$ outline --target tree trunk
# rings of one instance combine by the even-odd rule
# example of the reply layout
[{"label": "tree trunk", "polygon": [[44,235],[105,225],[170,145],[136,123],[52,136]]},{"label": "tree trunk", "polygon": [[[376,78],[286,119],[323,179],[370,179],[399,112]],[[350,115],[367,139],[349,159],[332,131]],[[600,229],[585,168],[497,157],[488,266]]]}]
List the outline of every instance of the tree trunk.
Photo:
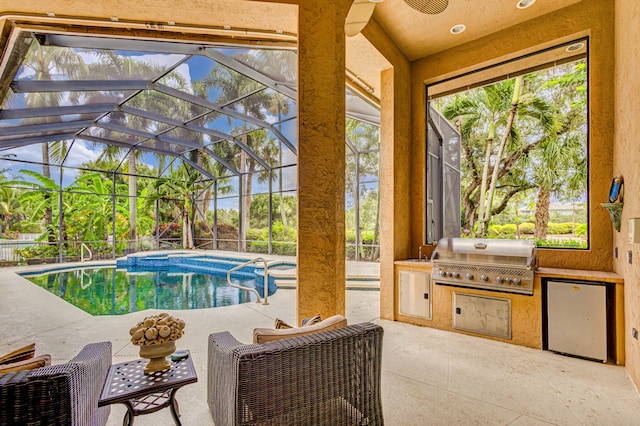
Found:
[{"label": "tree trunk", "polygon": [[487,224],[491,218],[491,211],[495,189],[497,185],[499,171],[503,153],[511,132],[515,118],[519,102],[521,89],[523,84],[523,76],[518,76],[515,80],[514,90],[512,98],[512,102],[507,124],[503,134],[494,163],[492,175],[482,224]]},{"label": "tree trunk", "polygon": [[488,172],[491,158],[493,138],[495,130],[493,124],[491,124],[489,138],[487,139],[487,143],[483,168],[483,172],[480,191],[480,198],[478,210],[478,227],[475,235],[481,237],[485,235],[484,209],[485,209],[485,199],[487,188]]},{"label": "tree trunk", "polygon": [[379,239],[379,230],[380,208],[380,198],[379,193],[377,199],[376,214],[376,218],[372,243],[374,246],[372,250],[370,260],[373,261],[379,259],[379,252],[380,248]]},{"label": "tree trunk", "polygon": [[[241,252],[247,252],[247,234],[249,223],[249,207],[250,203],[247,203],[247,198],[249,198],[250,190],[249,185],[251,180],[246,172],[247,166],[247,155],[244,150],[241,150],[240,155],[240,177],[243,181],[242,192],[240,195],[241,199],[242,213],[239,218],[239,227],[241,231]],[[243,134],[242,141],[246,146],[246,134]]]},{"label": "tree trunk", "polygon": [[464,221],[464,226],[466,230],[472,231],[476,222],[476,205],[471,199],[465,198],[464,200],[463,198],[465,217],[464,216],[465,223]]},{"label": "tree trunk", "polygon": [[193,239],[192,224],[191,219],[190,204],[186,196],[185,199],[185,205],[183,213],[183,249],[194,249]]},{"label": "tree trunk", "polygon": [[279,166],[280,164],[279,175],[279,186],[280,202],[280,206],[281,218],[286,235],[288,235],[289,231],[288,221],[286,216],[284,199],[283,189],[283,184],[282,161],[282,142],[280,142],[280,146],[279,155],[280,159]]},{"label": "tree trunk", "polygon": [[[207,197],[207,191],[203,190],[198,194],[196,206],[197,208],[197,212],[201,212],[200,213],[205,221],[206,219],[206,213],[208,208]],[[197,153],[197,159],[196,164],[200,167],[204,169],[204,151],[200,148]],[[196,220],[193,222],[197,222],[197,218]]]},{"label": "tree trunk", "polygon": [[546,239],[547,235],[548,227],[549,214],[550,198],[550,193],[542,187],[539,187],[538,196],[535,213],[535,226],[534,237],[537,239]]},{"label": "tree trunk", "polygon": [[128,171],[129,175],[128,179],[129,213],[129,239],[128,248],[135,251],[137,239],[137,187],[136,164],[135,150],[129,150],[128,159]]},{"label": "tree trunk", "polygon": [[[51,225],[53,224],[53,215],[52,200],[51,196],[49,192],[45,192],[44,196],[45,202],[45,210],[44,217],[45,231],[47,234],[47,239],[49,243],[55,243],[55,236],[52,229]],[[49,163],[49,146],[47,142],[41,143],[42,151],[43,171],[43,175],[48,178],[51,178]]]}]

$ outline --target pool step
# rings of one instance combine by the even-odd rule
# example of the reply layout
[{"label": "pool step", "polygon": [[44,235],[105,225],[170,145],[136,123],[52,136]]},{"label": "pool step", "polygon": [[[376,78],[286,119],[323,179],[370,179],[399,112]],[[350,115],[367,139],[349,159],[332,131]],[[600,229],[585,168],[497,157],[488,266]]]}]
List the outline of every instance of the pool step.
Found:
[{"label": "pool step", "polygon": [[[356,279],[352,280],[346,280],[346,288],[349,290],[371,290],[378,291],[380,287],[380,283],[379,280],[361,280]],[[292,279],[276,279],[275,282],[276,286],[280,289],[297,289],[297,282],[295,278]]]}]

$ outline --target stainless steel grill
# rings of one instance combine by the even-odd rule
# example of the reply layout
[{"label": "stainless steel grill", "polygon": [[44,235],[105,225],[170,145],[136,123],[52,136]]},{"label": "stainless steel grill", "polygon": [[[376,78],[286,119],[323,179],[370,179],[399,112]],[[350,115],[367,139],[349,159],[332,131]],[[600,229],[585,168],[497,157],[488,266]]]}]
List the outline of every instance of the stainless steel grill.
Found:
[{"label": "stainless steel grill", "polygon": [[533,281],[536,264],[536,250],[535,241],[522,240],[477,239],[457,238],[443,238],[438,243],[431,257],[433,264],[432,281],[439,284],[531,295],[533,294]]}]

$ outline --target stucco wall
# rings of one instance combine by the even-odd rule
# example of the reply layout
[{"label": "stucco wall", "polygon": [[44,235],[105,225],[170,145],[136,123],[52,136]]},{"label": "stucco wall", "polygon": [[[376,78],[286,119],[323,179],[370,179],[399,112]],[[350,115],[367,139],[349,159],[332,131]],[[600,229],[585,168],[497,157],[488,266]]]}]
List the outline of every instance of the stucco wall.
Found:
[{"label": "stucco wall", "polygon": [[[425,101],[425,83],[433,83],[462,73],[529,53],[583,36],[589,36],[590,58],[589,65],[590,81],[589,90],[590,114],[589,118],[590,142],[589,152],[590,164],[589,186],[590,202],[590,250],[539,250],[540,266],[605,271],[612,271],[612,228],[607,212],[598,205],[602,202],[606,202],[612,174],[613,144],[613,9],[608,2],[596,0],[585,0],[580,3],[466,44],[413,62],[412,67],[412,110],[413,170],[411,194],[414,200],[421,199],[425,193],[424,187]],[[425,222],[422,203],[415,202],[412,207],[413,247],[417,249],[424,231]]]},{"label": "stucco wall", "polygon": [[[640,244],[630,244],[627,239],[629,218],[640,217],[640,199],[637,194],[640,189],[640,73],[638,69],[638,59],[640,55],[640,3],[636,0],[616,0],[615,8],[615,116],[614,175],[623,175],[625,187],[623,217],[621,231],[614,234],[614,245],[618,247],[619,253],[618,259],[614,259],[614,268],[617,273],[624,276],[625,282],[626,366],[636,386],[640,386],[640,342],[631,336],[632,327],[640,330],[640,291],[638,287],[640,280]],[[632,265],[627,262],[627,251],[632,251]]]}]

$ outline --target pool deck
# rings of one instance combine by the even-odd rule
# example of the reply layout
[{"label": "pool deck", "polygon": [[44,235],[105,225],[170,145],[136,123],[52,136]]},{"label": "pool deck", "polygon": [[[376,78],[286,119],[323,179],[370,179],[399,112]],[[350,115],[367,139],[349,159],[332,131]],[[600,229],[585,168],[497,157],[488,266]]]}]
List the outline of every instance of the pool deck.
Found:
[{"label": "pool deck", "polygon": [[[385,330],[383,354],[382,393],[385,422],[389,425],[461,424],[506,425],[635,425],[640,417],[640,397],[623,367],[578,359],[476,337],[379,319],[379,291],[347,290],[346,315],[349,323],[369,321],[379,323]],[[144,317],[162,312],[150,310],[118,316],[93,317],[14,273],[28,268],[3,268],[0,273],[0,354],[36,341],[38,354],[50,353],[54,364],[67,362],[88,342],[112,341],[114,363],[138,358],[138,348],[130,343],[128,330]],[[178,349],[190,349],[198,376],[198,382],[180,389],[177,395],[184,425],[213,425],[206,401],[207,338],[210,333],[227,330],[242,342],[251,342],[253,327],[272,327],[276,317],[293,323],[296,317],[296,289],[279,289],[269,300],[270,304],[247,303],[233,306],[185,311],[168,311],[186,322],[185,336],[177,342]],[[168,409],[136,418],[136,424],[159,426],[174,424]],[[124,406],[117,404],[112,407],[108,425],[121,425],[125,411]],[[375,265],[347,265],[364,274],[375,270]],[[43,265],[40,270],[53,265]]]}]

